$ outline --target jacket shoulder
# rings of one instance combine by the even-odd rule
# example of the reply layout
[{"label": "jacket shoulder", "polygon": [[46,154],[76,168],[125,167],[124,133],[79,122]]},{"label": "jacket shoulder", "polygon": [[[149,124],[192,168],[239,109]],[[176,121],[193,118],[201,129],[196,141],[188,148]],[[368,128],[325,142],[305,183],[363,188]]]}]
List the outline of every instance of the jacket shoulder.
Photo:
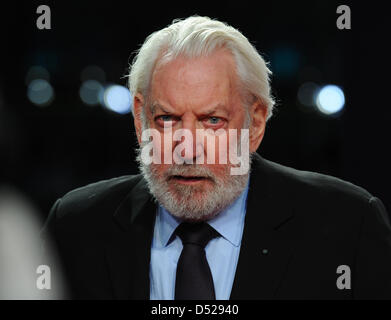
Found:
[{"label": "jacket shoulder", "polygon": [[128,175],[105,180],[99,181],[70,191],[57,201],[53,208],[55,208],[56,214],[59,219],[67,215],[88,211],[92,208],[99,208],[111,204],[115,205],[122,201],[122,200],[142,178],[141,175]]},{"label": "jacket shoulder", "polygon": [[358,200],[367,203],[373,196],[365,189],[352,183],[333,176],[315,172],[305,171],[299,170],[289,167],[264,159],[262,159],[262,163],[260,164],[269,177],[269,180],[273,181],[273,184],[285,189],[295,197],[299,197],[304,194],[307,199],[314,197],[318,200],[325,199],[340,201],[349,200]]}]

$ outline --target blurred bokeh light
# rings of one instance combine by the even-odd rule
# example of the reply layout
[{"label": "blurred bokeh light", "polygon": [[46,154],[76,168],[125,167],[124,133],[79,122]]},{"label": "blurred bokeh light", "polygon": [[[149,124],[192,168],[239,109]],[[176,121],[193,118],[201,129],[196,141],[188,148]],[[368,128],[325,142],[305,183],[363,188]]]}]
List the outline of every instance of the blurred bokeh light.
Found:
[{"label": "blurred bokeh light", "polygon": [[42,107],[50,105],[54,98],[54,91],[51,85],[47,80],[41,79],[35,79],[30,82],[28,86],[27,95],[29,100],[34,104],[38,106],[42,106]]},{"label": "blurred bokeh light", "polygon": [[342,89],[335,85],[326,85],[319,90],[316,99],[316,105],[319,111],[326,115],[330,115],[339,113],[343,108],[345,104],[345,97]]},{"label": "blurred bokeh light", "polygon": [[34,66],[30,67],[26,75],[25,80],[26,85],[28,85],[34,80],[38,79],[42,79],[48,81],[50,81],[50,75],[47,69],[42,66],[36,65],[38,66]]},{"label": "blurred bokeh light", "polygon": [[79,91],[81,100],[86,104],[92,106],[99,104],[102,98],[104,90],[103,87],[98,81],[94,80],[87,80],[82,83],[82,84]]},{"label": "blurred bokeh light", "polygon": [[105,90],[103,95],[103,99],[104,107],[116,113],[122,114],[126,114],[131,112],[132,104],[132,99],[130,91],[126,87],[119,85],[109,85]]},{"label": "blurred bokeh light", "polygon": [[101,83],[104,83],[106,80],[106,75],[103,69],[98,66],[94,65],[89,65],[82,70],[81,75],[81,81],[84,82],[88,80],[95,80]]}]

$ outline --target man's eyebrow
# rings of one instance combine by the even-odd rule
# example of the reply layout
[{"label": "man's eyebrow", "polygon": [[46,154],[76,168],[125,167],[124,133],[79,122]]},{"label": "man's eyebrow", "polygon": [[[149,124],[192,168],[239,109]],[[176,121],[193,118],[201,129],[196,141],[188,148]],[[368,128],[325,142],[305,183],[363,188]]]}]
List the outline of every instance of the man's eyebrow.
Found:
[{"label": "man's eyebrow", "polygon": [[223,109],[223,111],[226,111],[226,108],[224,104],[219,103],[219,104],[216,105],[210,109],[206,111],[200,113],[202,113],[202,114],[207,116],[212,114],[221,109]]},{"label": "man's eyebrow", "polygon": [[156,110],[156,109],[160,109],[161,110],[165,113],[170,113],[170,112],[166,110],[163,106],[156,102],[150,105],[150,110],[152,114],[155,114]]},{"label": "man's eyebrow", "polygon": [[[208,110],[199,112],[201,114],[205,116],[211,115],[212,114],[219,110],[221,110],[226,111],[226,107],[225,104],[219,103],[218,104],[214,106]],[[163,112],[167,114],[173,113],[169,111],[159,103],[157,102],[150,104],[150,110],[153,116],[153,114],[155,114],[157,109],[159,109]]]}]

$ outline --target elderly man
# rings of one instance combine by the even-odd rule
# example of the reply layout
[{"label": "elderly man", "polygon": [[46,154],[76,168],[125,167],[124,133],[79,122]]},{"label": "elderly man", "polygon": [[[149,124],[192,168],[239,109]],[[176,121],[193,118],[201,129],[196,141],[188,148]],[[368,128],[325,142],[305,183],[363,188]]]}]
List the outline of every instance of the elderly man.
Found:
[{"label": "elderly man", "polygon": [[134,122],[140,147],[138,158],[141,174],[98,182],[70,192],[56,202],[49,216],[45,230],[53,235],[62,260],[72,297],[82,299],[313,299],[391,298],[391,230],[386,211],[380,200],[361,188],[333,177],[293,169],[265,160],[256,153],[264,135],[266,122],[271,117],[274,103],[270,93],[269,70],[265,62],[250,43],[238,30],[218,21],[198,16],[180,20],[148,37],[135,58],[130,70],[129,85],[134,97]]}]

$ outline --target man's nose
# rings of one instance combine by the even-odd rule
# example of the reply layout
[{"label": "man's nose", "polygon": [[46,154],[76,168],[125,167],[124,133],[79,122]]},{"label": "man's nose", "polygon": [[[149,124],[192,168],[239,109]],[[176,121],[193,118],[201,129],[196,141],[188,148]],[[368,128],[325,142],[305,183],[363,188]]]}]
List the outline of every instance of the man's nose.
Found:
[{"label": "man's nose", "polygon": [[202,146],[199,142],[197,146],[196,127],[196,121],[191,119],[182,121],[182,127],[180,131],[175,134],[182,136],[180,141],[176,141],[174,156],[178,158],[187,163],[195,163],[198,157],[200,157],[203,152]]}]

